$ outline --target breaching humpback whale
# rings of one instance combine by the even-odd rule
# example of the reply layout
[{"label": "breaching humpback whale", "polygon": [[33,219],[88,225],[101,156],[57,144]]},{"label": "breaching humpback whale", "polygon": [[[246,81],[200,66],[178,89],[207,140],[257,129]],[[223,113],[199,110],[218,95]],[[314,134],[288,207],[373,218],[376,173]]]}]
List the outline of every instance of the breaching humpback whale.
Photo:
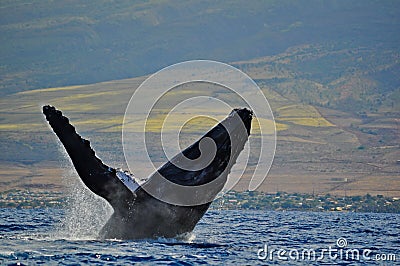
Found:
[{"label": "breaching humpback whale", "polygon": [[[245,108],[241,109],[234,109],[227,118],[214,127],[201,138],[161,167],[141,186],[134,182],[128,182],[127,176],[120,171],[106,165],[97,157],[88,140],[81,137],[63,114],[54,107],[48,105],[43,107],[43,112],[47,120],[65,148],[78,174],[86,186],[94,193],[108,201],[114,210],[113,214],[100,232],[99,239],[139,239],[163,237],[168,238],[191,232],[204,214],[217,194],[221,191],[225,184],[228,175],[237,158],[244,147],[250,133],[253,112]],[[197,196],[206,198],[210,200],[195,206],[179,206],[165,202],[147,192],[145,185],[158,187],[160,174],[169,181],[182,186],[200,186],[214,181],[212,188]],[[216,152],[214,158],[207,166],[200,170],[193,170],[181,169],[173,163],[174,159],[178,159],[184,156],[194,161],[201,153],[199,143],[205,138],[210,138],[215,142]],[[174,193],[169,191],[163,193]]]}]

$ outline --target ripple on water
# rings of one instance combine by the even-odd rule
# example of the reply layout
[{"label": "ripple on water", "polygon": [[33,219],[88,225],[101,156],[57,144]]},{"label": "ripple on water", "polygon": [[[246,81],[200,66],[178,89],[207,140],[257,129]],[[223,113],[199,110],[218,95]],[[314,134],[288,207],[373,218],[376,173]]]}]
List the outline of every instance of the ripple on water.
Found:
[{"label": "ripple on water", "polygon": [[[257,251],[265,245],[278,249],[301,249],[308,248],[321,249],[330,246],[335,247],[337,238],[345,236],[349,248],[369,249],[374,253],[398,253],[400,243],[398,239],[400,219],[400,214],[382,214],[328,213],[276,212],[252,211],[209,211],[200,222],[193,233],[183,238],[134,241],[123,241],[119,240],[99,241],[95,239],[96,232],[91,232],[91,237],[84,235],[78,237],[65,231],[61,225],[67,215],[63,209],[36,209],[32,210],[0,209],[0,264],[20,263],[29,265],[34,264],[91,264],[95,265],[112,264],[130,264],[139,262],[143,264],[219,264],[223,262],[227,264],[276,264],[283,262],[276,259],[271,261],[261,261],[257,259]],[[329,265],[358,264],[358,261],[331,261],[320,262]],[[293,261],[293,264],[302,265],[301,261]]]}]

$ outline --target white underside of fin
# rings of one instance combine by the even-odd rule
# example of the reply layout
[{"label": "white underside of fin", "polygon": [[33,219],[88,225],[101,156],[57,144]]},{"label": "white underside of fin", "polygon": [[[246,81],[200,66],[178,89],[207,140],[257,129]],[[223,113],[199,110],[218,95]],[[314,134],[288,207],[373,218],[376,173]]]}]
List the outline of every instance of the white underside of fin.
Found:
[{"label": "white underside of fin", "polygon": [[119,169],[116,170],[116,175],[125,186],[134,193],[140,186],[135,180],[133,175],[130,174]]}]

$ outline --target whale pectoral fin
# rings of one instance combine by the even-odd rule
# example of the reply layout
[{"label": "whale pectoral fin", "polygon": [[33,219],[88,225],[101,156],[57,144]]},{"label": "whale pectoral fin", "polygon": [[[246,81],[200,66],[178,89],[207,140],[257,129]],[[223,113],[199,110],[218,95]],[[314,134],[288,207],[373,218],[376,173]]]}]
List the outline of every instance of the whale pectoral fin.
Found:
[{"label": "whale pectoral fin", "polygon": [[62,112],[51,106],[43,106],[43,112],[51,127],[62,143],[71,159],[74,166],[78,174],[81,178],[83,182],[91,191],[107,200],[114,207],[118,206],[118,208],[133,196],[131,192],[121,182],[116,175],[116,170],[106,165],[95,155],[95,151],[91,147],[89,141],[81,137],[70,123],[67,117],[63,116]]}]

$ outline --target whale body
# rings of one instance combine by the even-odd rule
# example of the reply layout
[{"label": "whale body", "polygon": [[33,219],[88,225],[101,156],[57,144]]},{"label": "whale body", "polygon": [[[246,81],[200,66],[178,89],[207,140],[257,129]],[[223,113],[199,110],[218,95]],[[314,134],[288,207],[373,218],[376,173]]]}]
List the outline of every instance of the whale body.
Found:
[{"label": "whale body", "polygon": [[[114,212],[100,232],[99,239],[140,239],[164,237],[169,238],[191,232],[209,207],[212,201],[224,186],[231,169],[249,137],[253,112],[245,108],[232,110],[228,117],[213,128],[197,141],[158,169],[154,174],[150,176],[144,184],[139,185],[129,173],[106,165],[97,157],[88,140],[81,137],[63,114],[53,106],[47,105],[43,107],[43,112],[52,129],[62,143],[72,162],[78,175],[89,190],[108,201],[113,208]],[[160,194],[180,198],[172,190],[165,189],[160,183],[160,176],[173,183],[182,186],[197,187],[213,182],[211,189],[195,191],[195,197],[199,197],[203,200],[201,204],[190,206],[183,206],[166,202],[148,192],[147,188],[155,188]],[[214,141],[216,149],[215,156],[207,166],[199,170],[180,169],[173,161],[178,161],[185,157],[193,161],[201,155],[200,142],[206,138],[210,138]]]}]

